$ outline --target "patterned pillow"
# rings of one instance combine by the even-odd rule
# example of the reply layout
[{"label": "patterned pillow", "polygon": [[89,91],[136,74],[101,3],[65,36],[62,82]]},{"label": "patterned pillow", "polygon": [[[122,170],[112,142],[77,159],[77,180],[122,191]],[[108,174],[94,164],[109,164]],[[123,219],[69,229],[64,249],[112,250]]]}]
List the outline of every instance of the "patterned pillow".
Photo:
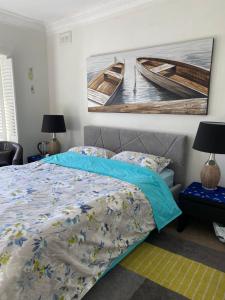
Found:
[{"label": "patterned pillow", "polygon": [[91,156],[95,156],[105,158],[110,158],[115,155],[115,153],[109,150],[102,148],[91,146],[79,146],[71,148],[67,151],[75,152],[86,155]]},{"label": "patterned pillow", "polygon": [[117,154],[112,157],[112,159],[117,160],[123,161],[137,165],[149,168],[158,173],[159,173],[171,163],[171,159],[169,159],[164,157],[156,156],[151,154],[147,154],[138,152],[128,151],[124,151],[122,152]]}]

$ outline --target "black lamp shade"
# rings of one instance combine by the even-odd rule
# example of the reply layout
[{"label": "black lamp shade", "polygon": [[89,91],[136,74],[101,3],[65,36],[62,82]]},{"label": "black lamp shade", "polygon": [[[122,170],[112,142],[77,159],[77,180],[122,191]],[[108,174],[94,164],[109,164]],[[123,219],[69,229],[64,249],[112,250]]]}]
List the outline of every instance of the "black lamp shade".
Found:
[{"label": "black lamp shade", "polygon": [[216,154],[225,154],[225,123],[221,122],[200,122],[198,129],[193,146],[193,148],[200,151],[205,152]]},{"label": "black lamp shade", "polygon": [[64,116],[62,115],[44,115],[43,118],[42,128],[42,132],[55,133],[65,132],[66,130],[64,119]]}]

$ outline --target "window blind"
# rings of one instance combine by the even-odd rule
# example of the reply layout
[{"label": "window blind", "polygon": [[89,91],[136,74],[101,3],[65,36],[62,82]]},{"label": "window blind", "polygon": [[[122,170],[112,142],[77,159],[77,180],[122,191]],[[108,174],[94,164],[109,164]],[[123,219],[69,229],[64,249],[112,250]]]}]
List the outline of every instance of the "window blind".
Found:
[{"label": "window blind", "polygon": [[0,55],[0,140],[3,140],[16,142],[18,141],[17,122],[16,113],[15,98],[14,83],[13,72],[12,59],[2,55]]}]

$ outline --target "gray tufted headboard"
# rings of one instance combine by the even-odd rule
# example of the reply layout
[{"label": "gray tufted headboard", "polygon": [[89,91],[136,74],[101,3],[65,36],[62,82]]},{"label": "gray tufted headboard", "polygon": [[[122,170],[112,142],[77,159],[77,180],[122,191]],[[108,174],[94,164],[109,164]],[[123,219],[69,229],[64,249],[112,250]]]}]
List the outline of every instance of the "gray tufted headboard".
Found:
[{"label": "gray tufted headboard", "polygon": [[147,131],[133,130],[117,128],[104,127],[92,126],[86,126],[84,129],[84,145],[93,146],[103,147],[118,153],[122,151],[134,151],[146,153],[150,153],[155,155],[164,156],[172,159],[173,163],[169,167],[175,171],[175,175],[174,182],[176,184],[184,184],[185,174],[185,156],[186,140],[186,136],[177,134],[158,132]]}]

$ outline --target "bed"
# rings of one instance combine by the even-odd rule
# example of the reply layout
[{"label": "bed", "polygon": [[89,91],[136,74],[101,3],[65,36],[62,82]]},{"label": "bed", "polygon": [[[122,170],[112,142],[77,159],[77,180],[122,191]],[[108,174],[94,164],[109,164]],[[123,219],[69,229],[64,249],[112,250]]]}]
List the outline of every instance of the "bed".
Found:
[{"label": "bed", "polygon": [[[0,169],[0,279],[1,299],[31,299],[46,300],[81,299],[95,283],[123,257],[147,237],[162,219],[161,211],[165,208],[164,197],[168,196],[168,202],[172,204],[169,191],[158,175],[145,176],[144,168],[127,166],[108,159],[88,158],[68,152],[62,155],[49,157],[45,162],[41,161],[21,166],[4,167]],[[171,167],[175,171],[174,185],[171,189],[175,196],[179,191],[184,181],[184,164],[185,136],[171,134],[148,132],[141,132],[128,130],[87,126],[84,130],[84,144],[89,145],[103,147],[118,153],[123,150],[130,150],[161,155],[165,155],[173,160]],[[152,180],[141,186],[133,182],[136,172],[142,171],[141,178]],[[123,181],[121,176],[125,172],[132,175],[129,180]],[[167,208],[168,213],[177,207],[173,204]],[[113,170],[114,166],[118,168],[117,176]],[[151,187],[151,181],[159,187]],[[102,174],[102,169],[107,169],[107,173]],[[154,198],[150,204],[149,198]]]}]

